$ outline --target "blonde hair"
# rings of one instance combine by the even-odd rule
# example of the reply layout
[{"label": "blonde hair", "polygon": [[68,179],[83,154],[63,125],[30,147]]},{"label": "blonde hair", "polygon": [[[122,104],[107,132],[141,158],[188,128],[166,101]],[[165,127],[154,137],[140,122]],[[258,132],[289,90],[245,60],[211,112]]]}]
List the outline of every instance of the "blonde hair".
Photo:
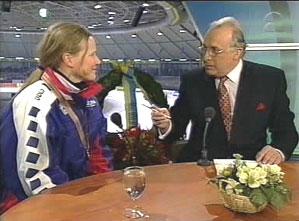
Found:
[{"label": "blonde hair", "polygon": [[[55,69],[59,67],[62,61],[62,54],[65,53],[75,54],[79,52],[82,48],[82,43],[87,43],[88,39],[92,34],[84,27],[78,24],[70,22],[59,22],[52,25],[48,28],[41,41],[39,45],[38,54],[39,58],[40,66],[44,68],[49,67]],[[33,71],[22,86],[20,91],[22,90],[34,82],[39,80],[43,72],[40,68]]]}]

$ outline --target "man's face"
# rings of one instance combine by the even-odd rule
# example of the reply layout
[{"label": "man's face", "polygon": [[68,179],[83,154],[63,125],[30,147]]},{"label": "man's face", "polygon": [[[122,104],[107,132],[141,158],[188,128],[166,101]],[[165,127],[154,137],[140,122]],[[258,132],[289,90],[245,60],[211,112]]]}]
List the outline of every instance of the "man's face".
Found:
[{"label": "man's face", "polygon": [[222,77],[228,74],[238,63],[241,57],[241,50],[236,48],[232,48],[232,28],[228,27],[221,27],[215,29],[208,33],[204,40],[204,47],[206,48],[206,52],[203,56],[204,65],[205,67],[206,73],[212,76],[218,77]]},{"label": "man's face", "polygon": [[[73,56],[74,65],[73,69],[72,74],[73,79],[77,79],[74,81],[78,82],[83,81],[95,81],[97,77],[97,66],[101,64],[101,62],[97,55],[96,44],[96,43],[93,37],[89,37],[87,44],[82,44],[81,51],[77,54]],[[87,50],[86,52],[86,48],[87,46]]]}]

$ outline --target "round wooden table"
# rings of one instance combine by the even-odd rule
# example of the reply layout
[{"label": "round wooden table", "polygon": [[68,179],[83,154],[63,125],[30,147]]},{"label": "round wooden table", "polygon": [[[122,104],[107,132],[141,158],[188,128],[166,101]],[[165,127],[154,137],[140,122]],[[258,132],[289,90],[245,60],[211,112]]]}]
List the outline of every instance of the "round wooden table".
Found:
[{"label": "round wooden table", "polygon": [[[281,165],[283,170],[286,174],[284,180],[292,190],[292,202],[281,210],[276,211],[268,207],[260,213],[252,214],[245,214],[233,212],[223,206],[219,198],[216,186],[207,183],[209,177],[213,177],[215,174],[214,166],[206,167],[200,167],[193,163],[182,163],[145,167],[145,171],[147,175],[147,183],[145,192],[139,200],[137,200],[137,204],[146,210],[149,216],[143,220],[171,221],[208,220],[226,220],[230,219],[243,220],[299,220],[299,163],[288,162]],[[48,221],[62,220],[67,221],[94,220],[98,221],[127,220],[123,215],[125,208],[133,204],[123,189],[122,178],[122,171],[112,171],[114,172],[89,177],[81,179],[56,187],[36,196],[34,196],[23,201],[9,210],[1,216],[1,220],[8,221]]]}]

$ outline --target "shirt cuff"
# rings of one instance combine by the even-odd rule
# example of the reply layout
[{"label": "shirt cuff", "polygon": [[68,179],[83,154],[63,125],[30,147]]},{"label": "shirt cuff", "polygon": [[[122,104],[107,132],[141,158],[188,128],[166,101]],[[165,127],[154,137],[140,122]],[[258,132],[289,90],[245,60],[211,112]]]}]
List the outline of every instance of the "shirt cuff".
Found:
[{"label": "shirt cuff", "polygon": [[172,128],[172,123],[170,120],[170,124],[168,130],[163,134],[159,128],[158,127],[159,139],[164,140],[170,132]]},{"label": "shirt cuff", "polygon": [[285,161],[285,156],[281,150],[276,148],[273,148],[277,151],[278,151],[282,158],[282,161]]}]

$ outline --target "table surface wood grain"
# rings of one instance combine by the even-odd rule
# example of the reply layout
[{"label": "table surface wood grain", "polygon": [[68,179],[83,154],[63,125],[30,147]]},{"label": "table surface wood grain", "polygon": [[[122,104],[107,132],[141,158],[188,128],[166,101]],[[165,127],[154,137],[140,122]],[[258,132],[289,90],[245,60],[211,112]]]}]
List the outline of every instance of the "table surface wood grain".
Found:
[{"label": "table surface wood grain", "polygon": [[[149,217],[142,219],[146,220],[169,221],[210,220],[287,220],[299,220],[299,163],[292,162],[282,163],[282,170],[286,173],[284,180],[292,190],[292,202],[278,211],[268,206],[264,211],[254,214],[244,214],[231,211],[223,206],[220,200],[216,186],[207,183],[208,179],[216,175],[214,166],[204,167],[197,166],[195,163],[181,163],[144,167],[147,177],[147,181],[146,188],[141,198],[137,200],[137,204],[147,211]],[[123,216],[124,209],[133,204],[123,189],[122,176],[122,171],[114,171],[109,173],[87,177],[55,187],[41,194],[28,198],[6,212],[2,215],[1,220],[6,221],[57,221],[106,220],[129,220]]]}]

